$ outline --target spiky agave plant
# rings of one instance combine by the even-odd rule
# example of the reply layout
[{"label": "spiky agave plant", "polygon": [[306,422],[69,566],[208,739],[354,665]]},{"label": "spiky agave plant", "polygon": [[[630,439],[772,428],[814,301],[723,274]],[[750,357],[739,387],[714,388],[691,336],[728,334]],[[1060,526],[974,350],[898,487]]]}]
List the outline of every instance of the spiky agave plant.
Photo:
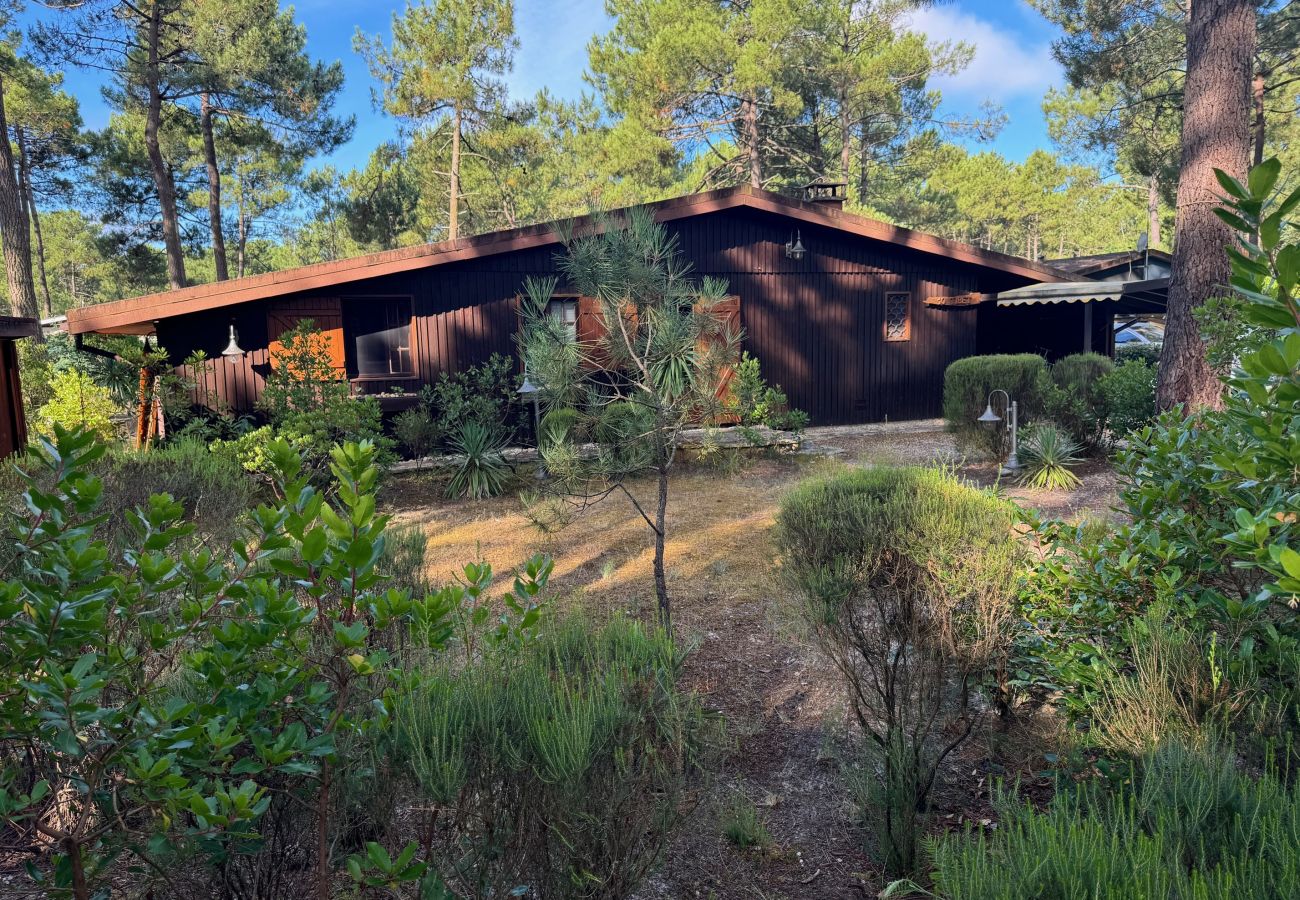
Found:
[{"label": "spiky agave plant", "polygon": [[467,496],[478,499],[494,496],[502,492],[509,478],[509,469],[501,453],[503,440],[497,430],[479,422],[470,421],[463,424],[451,442],[453,449],[462,459],[448,484],[447,493],[451,497]]},{"label": "spiky agave plant", "polygon": [[1052,490],[1068,489],[1076,487],[1082,482],[1069,468],[1081,461],[1081,445],[1056,425],[1045,422],[1030,429],[1019,445],[1019,460],[1025,466],[1019,482],[1034,488]]}]

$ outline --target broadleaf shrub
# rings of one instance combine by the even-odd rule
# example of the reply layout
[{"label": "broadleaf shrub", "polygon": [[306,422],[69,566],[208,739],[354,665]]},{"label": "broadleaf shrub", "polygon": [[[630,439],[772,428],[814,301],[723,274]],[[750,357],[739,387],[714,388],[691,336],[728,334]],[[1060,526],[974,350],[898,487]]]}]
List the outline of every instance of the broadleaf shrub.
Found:
[{"label": "broadleaf shrub", "polygon": [[[447,621],[465,594],[459,586],[417,599],[387,586],[373,564],[383,554],[385,517],[375,515],[373,447],[352,444],[335,449],[336,499],[331,506],[310,486],[292,449],[281,440],[270,445],[281,501],[249,511],[245,534],[223,546],[187,551],[180,544],[191,532],[182,505],[163,493],[151,496],[131,516],[133,536],[119,558],[101,541],[103,486],[88,470],[105,451],[92,432],[56,429],[29,460],[44,472],[19,474],[26,484],[25,513],[7,519],[8,543],[20,549],[6,561],[0,588],[0,630],[6,654],[0,673],[0,815],[7,843],[48,860],[50,890],[82,900],[108,893],[123,860],[137,880],[172,865],[171,881],[206,870],[237,895],[239,860],[260,859],[283,878],[290,869],[282,856],[258,853],[284,799],[293,811],[316,810],[294,820],[324,850],[306,865],[318,885],[332,879],[330,808],[340,743],[374,728],[384,717],[377,695],[393,664],[391,655],[370,643],[370,630],[402,629],[408,651],[434,652],[451,636]],[[301,895],[281,885],[272,896]]]},{"label": "broadleaf shrub", "polygon": [[1118,440],[1149,425],[1156,417],[1156,391],[1157,371],[1156,366],[1133,358],[1121,363],[1099,380],[1097,387],[1105,413],[1105,417],[1112,439]]},{"label": "broadleaf shrub", "polygon": [[769,384],[761,373],[761,365],[757,358],[744,351],[734,369],[723,411],[735,415],[742,426],[764,426],[777,430],[799,432],[808,426],[808,416],[803,411],[791,408],[787,396],[780,386]]},{"label": "broadleaf shrub", "polygon": [[54,435],[56,427],[70,430],[81,428],[94,432],[102,441],[114,441],[117,428],[112,420],[122,412],[108,388],[100,386],[90,376],[80,369],[68,368],[53,375],[50,385],[50,399],[41,406],[37,413],[37,430],[47,435]]},{"label": "broadleaf shrub", "polygon": [[1101,380],[1113,371],[1114,365],[1108,357],[1094,353],[1081,353],[1063,357],[1050,366],[1050,384],[1045,387],[1044,408],[1045,415],[1063,428],[1081,447],[1095,449],[1104,446],[1107,430],[1106,409],[1099,387]]},{"label": "broadleaf shrub", "polygon": [[1128,362],[1135,361],[1142,362],[1153,367],[1159,367],[1162,344],[1150,344],[1127,343],[1118,345],[1115,349],[1114,360],[1117,366]]},{"label": "broadleaf shrub", "polygon": [[949,431],[955,435],[959,446],[965,449],[1000,456],[1004,448],[1006,428],[986,429],[976,421],[984,410],[991,392],[997,389],[1005,390],[1017,401],[1021,425],[1027,424],[1043,413],[1048,381],[1046,360],[1035,354],[1006,354],[968,357],[949,364],[944,377],[943,414]]}]

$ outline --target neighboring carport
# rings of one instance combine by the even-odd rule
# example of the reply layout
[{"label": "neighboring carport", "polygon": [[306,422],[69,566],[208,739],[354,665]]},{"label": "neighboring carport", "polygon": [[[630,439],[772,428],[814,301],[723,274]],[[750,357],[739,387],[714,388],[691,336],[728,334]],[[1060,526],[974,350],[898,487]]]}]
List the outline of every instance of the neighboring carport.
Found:
[{"label": "neighboring carport", "polygon": [[986,352],[1011,352],[1018,350],[1043,353],[1052,359],[1074,352],[1098,352],[1113,354],[1116,319],[1135,319],[1163,315],[1166,309],[1169,278],[1165,277],[1138,281],[1085,281],[1036,284],[997,293],[994,313],[987,325],[981,321],[981,343],[991,346]]}]

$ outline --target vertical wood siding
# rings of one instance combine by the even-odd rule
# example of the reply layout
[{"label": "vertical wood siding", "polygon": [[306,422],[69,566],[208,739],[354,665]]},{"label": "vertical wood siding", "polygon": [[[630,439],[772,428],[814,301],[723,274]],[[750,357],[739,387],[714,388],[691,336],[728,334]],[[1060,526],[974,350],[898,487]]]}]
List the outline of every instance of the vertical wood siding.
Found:
[{"label": "vertical wood siding", "polygon": [[[821,425],[928,417],[940,414],[943,373],[949,363],[982,349],[978,340],[984,308],[927,306],[926,297],[997,291],[1024,284],[1023,278],[813,226],[799,226],[808,255],[800,261],[786,259],[783,246],[793,233],[790,221],[778,215],[733,209],[669,223],[696,275],[722,278],[739,298],[745,349],[760,359],[766,379],[783,387],[793,404]],[[516,354],[519,295],[528,276],[558,275],[555,247],[521,251],[338,286],[327,293],[347,304],[366,302],[367,296],[409,295],[413,298],[417,375],[424,383],[487,359],[492,353]],[[217,396],[236,410],[252,410],[267,373],[265,303],[254,303],[158,322],[159,339],[177,366],[192,349],[201,348],[214,358],[200,372],[181,372],[199,383],[194,400]],[[887,342],[883,339],[886,292],[910,291],[911,339]],[[233,320],[246,356],[232,365],[219,358]]]}]

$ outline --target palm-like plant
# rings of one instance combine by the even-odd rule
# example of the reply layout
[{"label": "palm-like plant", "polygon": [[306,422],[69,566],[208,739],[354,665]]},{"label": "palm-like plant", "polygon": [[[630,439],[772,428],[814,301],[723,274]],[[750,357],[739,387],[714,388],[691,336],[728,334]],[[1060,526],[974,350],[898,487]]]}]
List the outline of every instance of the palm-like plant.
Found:
[{"label": "palm-like plant", "polygon": [[1044,423],[1029,429],[1020,443],[1019,458],[1025,468],[1019,479],[1021,483],[1035,488],[1053,490],[1075,488],[1082,482],[1069,468],[1081,461],[1082,446],[1063,430],[1050,423]]},{"label": "palm-like plant", "polygon": [[474,499],[480,499],[501,494],[509,479],[509,469],[501,453],[502,440],[497,430],[477,421],[470,421],[463,424],[451,441],[453,449],[462,458],[448,485],[447,494],[453,497],[468,496]]}]

